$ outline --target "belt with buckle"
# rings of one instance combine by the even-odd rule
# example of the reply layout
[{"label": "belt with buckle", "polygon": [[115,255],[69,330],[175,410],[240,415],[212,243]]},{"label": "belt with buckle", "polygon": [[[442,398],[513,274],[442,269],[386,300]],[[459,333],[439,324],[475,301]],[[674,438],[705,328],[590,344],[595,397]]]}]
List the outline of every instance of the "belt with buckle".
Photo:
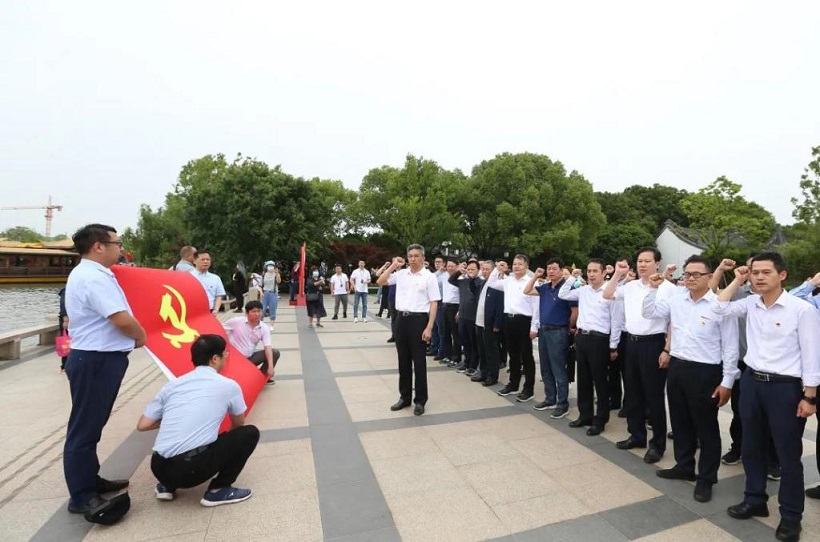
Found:
[{"label": "belt with buckle", "polygon": [[656,333],[658,334],[644,335],[639,335],[629,334],[628,337],[630,341],[636,342],[640,342],[661,339],[666,339],[666,333]]},{"label": "belt with buckle", "polygon": [[591,330],[579,329],[579,334],[582,335],[592,336],[596,337],[609,338],[610,335],[608,333],[598,332],[600,331]]},{"label": "belt with buckle", "polygon": [[786,375],[782,375],[763,372],[755,370],[751,370],[751,374],[752,378],[758,381],[765,382],[783,382],[798,383],[802,382],[802,379],[797,377]]},{"label": "belt with buckle", "polygon": [[426,312],[419,312],[401,311],[397,311],[398,315],[402,316],[403,317],[427,317],[430,315]]},{"label": "belt with buckle", "polygon": [[505,313],[505,316],[508,318],[531,318],[531,316],[529,315],[519,314]]},{"label": "belt with buckle", "polygon": [[198,447],[181,454],[177,457],[183,460],[188,461],[206,451],[209,447],[209,445],[204,445],[199,447]]},{"label": "belt with buckle", "polygon": [[564,325],[559,325],[541,324],[541,329],[546,331],[561,330],[566,330],[568,326]]}]

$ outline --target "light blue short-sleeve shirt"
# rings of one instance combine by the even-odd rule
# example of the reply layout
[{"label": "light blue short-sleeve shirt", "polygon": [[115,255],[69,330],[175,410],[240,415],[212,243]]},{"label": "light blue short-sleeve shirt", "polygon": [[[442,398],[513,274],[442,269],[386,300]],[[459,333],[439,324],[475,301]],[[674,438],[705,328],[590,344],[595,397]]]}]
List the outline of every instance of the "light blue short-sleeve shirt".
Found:
[{"label": "light blue short-sleeve shirt", "polygon": [[108,318],[113,314],[124,311],[132,314],[126,298],[114,275],[109,269],[98,263],[87,259],[82,259],[69,275],[66,286],[65,301],[66,309],[69,319],[69,333],[72,338],[72,348],[78,350],[106,352],[122,351],[131,351],[135,346],[135,340],[122,333]]},{"label": "light blue short-sleeve shirt", "polygon": [[165,458],[170,458],[196,448],[216,441],[220,425],[226,414],[242,415],[247,409],[240,387],[236,382],[217,373],[215,369],[209,366],[198,366],[193,371],[165,384],[158,394],[145,408],[144,417],[161,421],[158,435],[153,449]]},{"label": "light blue short-sleeve shirt", "polygon": [[212,310],[214,307],[216,297],[219,296],[225,297],[226,293],[222,281],[219,276],[208,271],[201,273],[195,269],[190,272],[190,273],[199,280],[205,290],[209,302],[209,306]]}]

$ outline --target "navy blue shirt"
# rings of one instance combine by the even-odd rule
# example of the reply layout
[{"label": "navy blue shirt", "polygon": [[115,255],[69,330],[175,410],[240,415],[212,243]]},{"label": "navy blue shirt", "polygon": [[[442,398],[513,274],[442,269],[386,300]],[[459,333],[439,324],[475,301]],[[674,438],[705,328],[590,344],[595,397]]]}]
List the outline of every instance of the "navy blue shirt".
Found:
[{"label": "navy blue shirt", "polygon": [[553,288],[550,282],[546,282],[542,285],[535,288],[539,293],[540,321],[540,325],[561,326],[568,326],[571,313],[571,308],[578,306],[577,302],[570,302],[559,298],[558,293],[566,279],[563,279]]}]

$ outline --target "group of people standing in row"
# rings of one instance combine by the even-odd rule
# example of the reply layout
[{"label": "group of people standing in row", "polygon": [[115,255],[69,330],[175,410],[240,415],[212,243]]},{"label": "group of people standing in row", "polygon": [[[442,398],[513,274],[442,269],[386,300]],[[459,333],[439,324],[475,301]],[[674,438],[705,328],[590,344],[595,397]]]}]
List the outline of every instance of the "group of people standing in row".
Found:
[{"label": "group of people standing in row", "polygon": [[[744,463],[746,487],[743,501],[726,510],[733,519],[768,516],[767,477],[778,480],[781,521],[775,534],[779,540],[799,540],[805,496],[820,499],[820,487],[805,489],[801,459],[803,432],[807,418],[817,413],[817,387],[820,382],[820,312],[814,290],[820,283],[820,273],[790,293],[783,289],[787,268],[781,255],[772,251],[753,255],[742,267],[725,258],[715,269],[700,255],[687,259],[680,281],[672,280],[673,267],[659,273],[661,254],[654,248],[638,249],[633,267],[626,257],[610,265],[598,258],[588,260],[585,281],[579,269],[566,276],[558,257],[531,273],[526,255],[515,255],[510,273],[506,262],[472,260],[462,263],[435,258],[433,272],[426,267],[424,247],[410,245],[406,259],[398,256],[378,270],[378,285],[395,287],[395,317],[392,323],[398,358],[400,399],[390,408],[396,412],[414,404],[414,414],[423,415],[427,401],[426,355],[488,387],[499,384],[499,367],[509,357],[509,379],[496,393],[524,403],[535,398],[535,365],[532,341],[537,338],[544,399],[533,404],[535,410],[551,410],[551,419],[563,419],[569,411],[568,352],[573,340],[577,364],[577,402],[579,417],[568,424],[594,437],[605,430],[612,409],[627,419],[628,438],[616,442],[619,450],[646,449],[644,461],[652,465],[665,455],[667,438],[673,439],[675,466],[657,471],[659,478],[695,481],[694,500],[710,502],[720,463]],[[732,400],[732,446],[722,459],[718,409]],[[733,271],[736,277],[725,289],[718,290],[724,274]],[[667,401],[672,431],[667,433]]]}]

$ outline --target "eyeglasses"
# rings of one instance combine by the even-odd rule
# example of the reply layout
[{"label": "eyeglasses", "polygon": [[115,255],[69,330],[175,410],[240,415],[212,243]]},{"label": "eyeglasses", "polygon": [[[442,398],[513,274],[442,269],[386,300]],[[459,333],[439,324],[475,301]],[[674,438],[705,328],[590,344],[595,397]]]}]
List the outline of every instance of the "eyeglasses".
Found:
[{"label": "eyeglasses", "polygon": [[101,244],[111,244],[116,245],[121,248],[123,247],[123,242],[121,241],[100,241]]},{"label": "eyeglasses", "polygon": [[684,272],[682,276],[685,280],[686,279],[692,278],[697,280],[704,276],[711,275],[711,273],[691,272]]}]

